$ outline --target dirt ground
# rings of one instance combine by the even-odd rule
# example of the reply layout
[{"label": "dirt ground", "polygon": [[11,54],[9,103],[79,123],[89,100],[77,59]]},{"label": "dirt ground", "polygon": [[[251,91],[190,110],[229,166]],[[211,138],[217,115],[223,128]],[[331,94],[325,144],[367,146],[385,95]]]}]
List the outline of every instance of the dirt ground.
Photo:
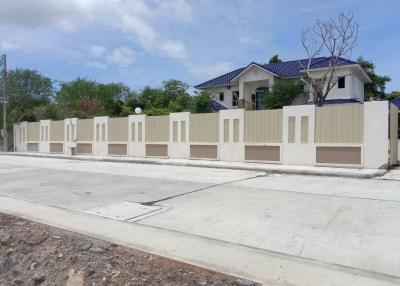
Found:
[{"label": "dirt ground", "polygon": [[0,285],[66,285],[70,286],[89,285],[239,285],[244,286],[259,285],[250,281],[237,278],[168,259],[140,251],[113,244],[86,236],[0,213]]}]

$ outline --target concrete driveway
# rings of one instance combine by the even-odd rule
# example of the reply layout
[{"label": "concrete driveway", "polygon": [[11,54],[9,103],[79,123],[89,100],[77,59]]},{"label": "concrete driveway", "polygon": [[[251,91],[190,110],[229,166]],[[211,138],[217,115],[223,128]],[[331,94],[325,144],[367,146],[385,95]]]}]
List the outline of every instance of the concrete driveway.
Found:
[{"label": "concrete driveway", "polygon": [[344,272],[354,270],[373,279],[394,285],[400,281],[400,183],[395,174],[378,179],[359,179],[267,174],[258,172],[201,168],[84,161],[6,156],[0,156],[0,195],[117,219],[133,224],[145,225],[263,250],[292,258],[308,260],[340,268]]}]

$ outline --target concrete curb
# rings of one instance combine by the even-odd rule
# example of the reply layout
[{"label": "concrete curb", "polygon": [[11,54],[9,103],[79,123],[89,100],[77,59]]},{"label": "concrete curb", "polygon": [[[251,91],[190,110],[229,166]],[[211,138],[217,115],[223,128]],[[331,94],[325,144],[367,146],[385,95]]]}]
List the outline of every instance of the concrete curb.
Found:
[{"label": "concrete curb", "polygon": [[386,286],[399,285],[400,277],[389,274],[309,258],[266,249],[262,249],[210,238],[157,227],[125,222],[67,209],[45,205],[25,200],[0,195],[0,211],[9,214],[90,236],[172,259],[242,278],[262,283],[264,285],[291,285],[306,286],[311,285],[330,286],[335,285]]},{"label": "concrete curb", "polygon": [[162,158],[145,158],[123,157],[98,157],[81,155],[69,156],[71,155],[47,154],[6,152],[0,152],[0,155],[22,156],[42,158],[50,158],[74,160],[89,161],[126,163],[147,164],[166,165],[192,167],[213,168],[253,171],[259,171],[269,173],[303,175],[323,176],[342,177],[362,179],[367,179],[382,176],[388,171],[384,169],[362,169],[330,167],[302,166],[295,166],[272,164],[253,163],[241,162],[225,162],[217,161],[195,160],[174,159]]}]

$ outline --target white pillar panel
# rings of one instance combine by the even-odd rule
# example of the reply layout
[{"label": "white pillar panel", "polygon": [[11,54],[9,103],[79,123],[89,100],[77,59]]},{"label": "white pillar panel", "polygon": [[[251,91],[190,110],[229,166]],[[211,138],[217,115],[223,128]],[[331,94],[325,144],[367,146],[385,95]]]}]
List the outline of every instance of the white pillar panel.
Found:
[{"label": "white pillar panel", "polygon": [[76,147],[77,132],[77,128],[78,118],[68,118],[64,119],[64,153],[70,155],[71,155],[71,149]]},{"label": "white pillar panel", "polygon": [[39,148],[39,152],[44,153],[49,153],[50,151],[50,124],[51,120],[40,120],[40,127]]},{"label": "white pillar panel", "polygon": [[180,113],[170,113],[169,116],[169,157],[172,158],[186,159],[190,157],[189,131],[189,124],[190,112],[182,112]]},{"label": "white pillar panel", "polygon": [[94,137],[93,150],[93,154],[97,156],[104,156],[108,155],[108,116],[103,116],[101,117],[94,117]]},{"label": "white pillar panel", "polygon": [[229,110],[221,110],[219,118],[219,156],[220,160],[227,161],[244,161],[244,144],[243,140],[244,136],[244,109],[231,109]]},{"label": "white pillar panel", "polygon": [[364,103],[364,168],[376,168],[385,167],[388,163],[389,138],[388,117],[388,101],[373,101]]},{"label": "white pillar panel", "polygon": [[[282,148],[281,152],[283,164],[296,165],[316,165],[316,149],[314,140],[315,118],[315,105],[300,105],[298,106],[287,106],[283,107],[282,137]],[[302,132],[301,127],[301,120],[302,116],[308,117],[308,138],[307,143],[301,141],[301,136]],[[294,140],[290,140],[289,131],[289,119],[290,117],[295,119],[294,132]]]},{"label": "white pillar panel", "polygon": [[19,152],[26,152],[27,150],[27,122],[19,122],[21,123],[14,124],[14,151]]},{"label": "white pillar panel", "polygon": [[128,120],[129,125],[128,130],[128,155],[138,157],[145,157],[145,121],[146,115],[129,115]]}]

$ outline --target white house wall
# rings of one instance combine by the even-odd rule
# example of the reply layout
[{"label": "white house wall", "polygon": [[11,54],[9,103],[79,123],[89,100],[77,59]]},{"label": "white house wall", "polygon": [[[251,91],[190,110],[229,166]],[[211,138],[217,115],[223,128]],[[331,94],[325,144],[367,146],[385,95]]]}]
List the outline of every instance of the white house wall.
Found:
[{"label": "white house wall", "polygon": [[[345,76],[345,88],[339,89],[337,83],[331,90],[328,95],[326,99],[328,100],[337,99],[355,99],[363,101],[364,97],[364,87],[360,88],[359,84],[361,81],[357,74],[355,74],[351,69],[348,68],[344,69],[340,69],[335,72],[335,77],[340,77]],[[327,71],[315,71],[310,75],[314,78],[321,78]],[[326,88],[326,84],[324,88]],[[310,93],[310,97],[312,96]]]},{"label": "white house wall", "polygon": [[357,75],[353,74],[352,77],[352,85],[353,83],[352,90],[352,98],[362,101],[364,101],[364,84],[361,80]]},{"label": "white house wall", "polygon": [[[209,89],[209,90],[211,93],[214,100],[220,103],[228,108],[232,108],[232,100],[233,96],[232,93],[236,91],[239,91],[239,86],[235,85],[233,85],[229,87],[231,88],[225,87],[217,87]],[[222,101],[219,100],[219,95],[222,91],[224,94],[224,100]]]},{"label": "white house wall", "polygon": [[245,86],[249,84],[249,82],[266,81],[270,82],[268,86],[272,86],[274,81],[274,75],[267,71],[259,67],[255,66],[249,69],[245,72],[238,78],[239,86],[239,98],[243,99],[250,100],[250,95],[253,91],[250,86]]}]

